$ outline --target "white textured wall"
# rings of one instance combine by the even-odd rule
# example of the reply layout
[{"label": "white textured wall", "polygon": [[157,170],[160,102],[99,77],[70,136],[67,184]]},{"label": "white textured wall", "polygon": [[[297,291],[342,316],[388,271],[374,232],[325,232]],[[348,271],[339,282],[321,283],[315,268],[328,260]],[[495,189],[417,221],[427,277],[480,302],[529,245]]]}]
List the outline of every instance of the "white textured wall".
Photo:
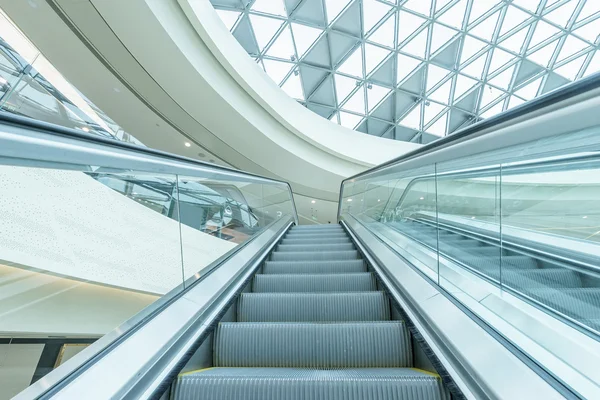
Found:
[{"label": "white textured wall", "polygon": [[[85,281],[156,294],[163,294],[182,282],[181,248],[178,222],[168,218],[108,188],[81,172],[1,166],[0,173],[0,262]],[[186,278],[192,275],[236,245],[181,225]]]}]

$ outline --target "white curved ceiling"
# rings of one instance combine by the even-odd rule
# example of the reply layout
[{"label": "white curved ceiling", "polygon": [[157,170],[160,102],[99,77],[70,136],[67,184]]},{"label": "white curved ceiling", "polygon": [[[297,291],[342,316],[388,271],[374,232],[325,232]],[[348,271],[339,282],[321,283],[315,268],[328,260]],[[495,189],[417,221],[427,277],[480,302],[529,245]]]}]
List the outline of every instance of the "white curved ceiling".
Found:
[{"label": "white curved ceiling", "polygon": [[453,132],[478,120],[492,116],[575,80],[600,70],[599,34],[600,30],[600,0],[591,0],[211,0],[223,22],[244,48],[281,88],[309,109],[344,126],[376,136],[425,143]]}]

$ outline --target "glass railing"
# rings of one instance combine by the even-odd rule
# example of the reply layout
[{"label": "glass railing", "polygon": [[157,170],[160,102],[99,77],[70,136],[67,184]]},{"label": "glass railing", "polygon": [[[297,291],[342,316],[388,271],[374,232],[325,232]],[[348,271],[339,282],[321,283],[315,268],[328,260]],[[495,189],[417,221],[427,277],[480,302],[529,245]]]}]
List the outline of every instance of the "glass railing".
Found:
[{"label": "glass railing", "polygon": [[[366,227],[433,282],[520,347],[533,358],[541,357],[540,348],[550,352],[551,363],[548,358],[538,362],[547,363],[551,369],[559,365],[582,371],[591,382],[599,382],[600,375],[589,367],[589,360],[600,360],[598,344],[600,337],[600,124],[590,127],[528,140],[526,135],[519,140],[511,139],[512,145],[505,145],[500,135],[483,140],[480,135],[470,154],[465,156],[469,141],[449,140],[437,150],[433,146],[344,181],[341,189],[339,215],[340,220],[354,221]],[[578,351],[568,353],[571,341],[578,341]],[[454,147],[461,156],[451,157]]]},{"label": "glass railing", "polygon": [[0,293],[0,400],[9,399],[79,352],[84,347],[134,316],[140,320],[214,268],[223,260],[274,222],[283,218],[295,220],[296,214],[290,188],[286,183],[162,154],[146,149],[109,140],[96,139],[83,133],[70,136],[61,128],[61,135],[30,129],[22,124],[0,124]]}]

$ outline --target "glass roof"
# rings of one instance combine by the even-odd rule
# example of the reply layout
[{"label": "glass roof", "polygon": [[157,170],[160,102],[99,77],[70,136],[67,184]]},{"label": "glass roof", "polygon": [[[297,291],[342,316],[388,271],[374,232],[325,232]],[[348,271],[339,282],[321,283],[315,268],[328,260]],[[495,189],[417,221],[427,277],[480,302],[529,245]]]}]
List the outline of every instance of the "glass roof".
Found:
[{"label": "glass roof", "polygon": [[480,120],[514,107],[572,81],[600,71],[600,0],[257,0],[211,0],[220,17],[241,45],[282,89],[312,111],[341,125],[369,134],[399,140],[426,143]]}]

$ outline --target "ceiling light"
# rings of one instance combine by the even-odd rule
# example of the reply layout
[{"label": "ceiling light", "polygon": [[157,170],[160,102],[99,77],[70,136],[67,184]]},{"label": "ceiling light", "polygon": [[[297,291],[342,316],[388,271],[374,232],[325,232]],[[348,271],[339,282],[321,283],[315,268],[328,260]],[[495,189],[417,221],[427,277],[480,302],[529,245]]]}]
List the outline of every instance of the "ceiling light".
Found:
[{"label": "ceiling light", "polygon": [[81,129],[86,132],[88,132],[91,130],[87,127],[82,127]]},{"label": "ceiling light", "polygon": [[346,200],[349,202],[352,202],[352,198],[350,198]]},{"label": "ceiling light", "polygon": [[424,197],[420,197],[420,200],[424,200]]},{"label": "ceiling light", "polygon": [[311,203],[314,204],[317,202],[314,200],[312,200]]},{"label": "ceiling light", "polygon": [[581,217],[584,219],[585,219],[589,218],[586,216]]},{"label": "ceiling light", "polygon": [[189,142],[185,142],[184,145],[187,147],[191,147],[191,144]]},{"label": "ceiling light", "polygon": [[379,199],[376,201],[380,202],[382,200]]}]

